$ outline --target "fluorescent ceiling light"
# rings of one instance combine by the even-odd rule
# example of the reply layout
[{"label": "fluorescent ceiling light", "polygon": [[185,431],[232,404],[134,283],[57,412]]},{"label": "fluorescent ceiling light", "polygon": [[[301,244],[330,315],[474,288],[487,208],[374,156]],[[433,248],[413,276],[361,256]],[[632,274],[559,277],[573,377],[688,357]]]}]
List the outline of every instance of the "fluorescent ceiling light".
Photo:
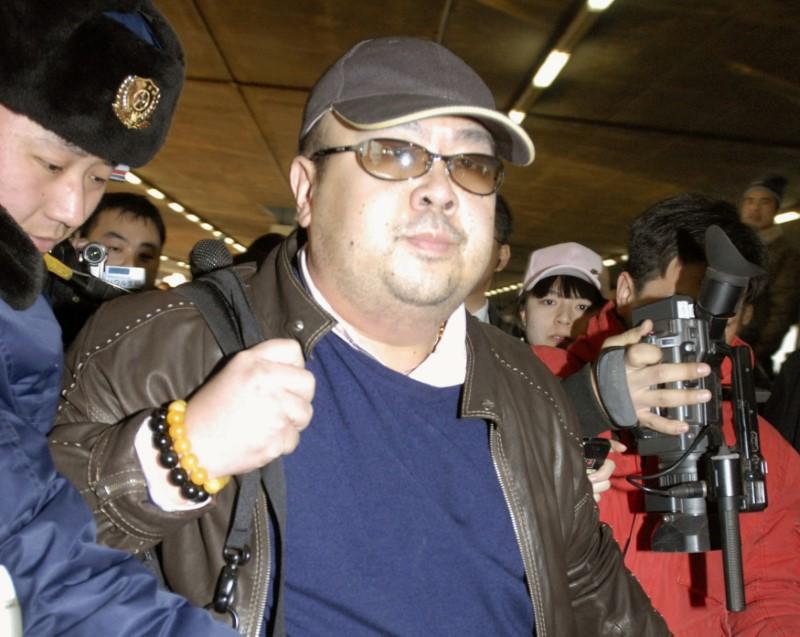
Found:
[{"label": "fluorescent ceiling light", "polygon": [[194,223],[198,223],[200,221],[200,217],[192,213],[187,213],[185,216],[187,220]]},{"label": "fluorescent ceiling light", "polygon": [[612,4],[614,0],[587,0],[587,6],[590,11],[600,12],[605,10]]},{"label": "fluorescent ceiling light", "polygon": [[209,223],[207,222],[203,222],[199,224],[201,228],[207,231],[211,231],[215,228]]},{"label": "fluorescent ceiling light", "polygon": [[129,183],[134,185],[138,185],[142,183],[142,180],[136,175],[132,172],[129,171],[125,173],[125,181]]},{"label": "fluorescent ceiling light", "polygon": [[800,214],[796,211],[787,211],[779,214],[774,217],[774,224],[781,224],[793,221],[800,219]]},{"label": "fluorescent ceiling light", "polygon": [[180,204],[176,202],[172,202],[168,204],[169,208],[178,213],[184,212],[185,208]]},{"label": "fluorescent ceiling light", "polygon": [[558,50],[552,50],[533,78],[532,85],[538,88],[544,88],[549,87],[567,63],[570,57],[570,53]]},{"label": "fluorescent ceiling light", "polygon": [[147,189],[147,193],[154,198],[160,200],[164,200],[165,196],[162,192],[154,188]]},{"label": "fluorescent ceiling light", "polygon": [[233,246],[239,253],[243,253],[246,251],[246,247],[243,245],[239,243],[234,243]]},{"label": "fluorescent ceiling light", "polygon": [[507,114],[511,120],[518,125],[522,124],[527,114],[523,111],[517,110],[512,110]]},{"label": "fluorescent ceiling light", "polygon": [[617,263],[616,259],[612,258],[607,258],[602,261],[602,264],[607,267],[610,267],[616,265]]},{"label": "fluorescent ceiling light", "polygon": [[176,272],[163,277],[162,282],[166,283],[171,287],[176,287],[186,282],[187,280],[186,276],[180,272]]}]

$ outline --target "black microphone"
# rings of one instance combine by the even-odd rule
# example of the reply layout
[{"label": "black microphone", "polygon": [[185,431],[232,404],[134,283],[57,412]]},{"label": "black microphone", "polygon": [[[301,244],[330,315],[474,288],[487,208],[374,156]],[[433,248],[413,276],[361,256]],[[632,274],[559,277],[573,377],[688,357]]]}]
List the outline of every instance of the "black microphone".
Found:
[{"label": "black microphone", "polygon": [[190,253],[189,258],[191,275],[194,278],[221,268],[227,267],[233,264],[233,258],[225,245],[222,241],[214,239],[201,239],[195,244]]}]

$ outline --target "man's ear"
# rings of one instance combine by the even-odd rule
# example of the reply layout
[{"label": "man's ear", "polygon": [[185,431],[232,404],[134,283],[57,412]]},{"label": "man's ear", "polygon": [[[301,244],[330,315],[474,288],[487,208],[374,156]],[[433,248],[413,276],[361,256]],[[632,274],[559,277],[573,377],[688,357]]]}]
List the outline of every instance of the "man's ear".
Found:
[{"label": "man's ear", "polygon": [[316,171],[316,164],[310,159],[303,156],[296,156],[292,162],[290,169],[290,184],[296,203],[296,218],[297,222],[301,227],[306,228],[310,225],[312,209],[312,191],[314,190]]},{"label": "man's ear", "polygon": [[509,261],[511,253],[510,246],[509,244],[500,244],[498,255],[498,259],[497,264],[494,271],[499,272],[505,269]]},{"label": "man's ear", "polygon": [[631,305],[635,299],[635,284],[631,276],[627,271],[622,271],[618,277],[615,292],[615,301],[618,309],[627,307]]},{"label": "man's ear", "polygon": [[742,314],[741,319],[741,324],[743,328],[749,325],[753,317],[753,305],[750,303],[745,301],[741,310]]}]

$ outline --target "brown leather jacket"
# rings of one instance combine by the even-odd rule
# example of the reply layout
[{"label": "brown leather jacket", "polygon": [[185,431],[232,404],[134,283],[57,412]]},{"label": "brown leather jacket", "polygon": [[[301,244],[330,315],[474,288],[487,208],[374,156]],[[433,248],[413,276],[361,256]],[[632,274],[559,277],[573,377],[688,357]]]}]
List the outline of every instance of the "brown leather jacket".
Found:
[{"label": "brown leather jacket", "polygon": [[[219,361],[221,354],[197,309],[174,292],[152,292],[103,304],[73,345],[67,358],[62,404],[50,444],[59,468],[78,486],[95,511],[100,539],[105,543],[138,552],[162,541],[162,565],[167,585],[199,606],[209,603],[222,562],[221,553],[238,485],[232,483],[207,507],[190,512],[166,513],[150,503],[133,445],[134,437],[153,407],[189,394],[204,382]],[[558,381],[531,354],[527,345],[475,320],[467,321],[468,366],[461,405],[462,416],[484,418],[490,423],[490,451],[510,512],[526,570],[538,637],[605,635],[666,635],[667,628],[623,563],[609,529],[599,525],[597,511],[585,473],[576,418]],[[297,248],[293,238],[272,253],[258,272],[247,266],[239,271],[247,281],[248,295],[267,337],[296,337],[308,358],[317,342],[333,326],[333,321],[311,298],[296,276],[292,263]],[[252,559],[242,570],[236,602],[245,635],[257,635],[262,623],[270,574],[266,498],[262,492],[253,522]]]}]

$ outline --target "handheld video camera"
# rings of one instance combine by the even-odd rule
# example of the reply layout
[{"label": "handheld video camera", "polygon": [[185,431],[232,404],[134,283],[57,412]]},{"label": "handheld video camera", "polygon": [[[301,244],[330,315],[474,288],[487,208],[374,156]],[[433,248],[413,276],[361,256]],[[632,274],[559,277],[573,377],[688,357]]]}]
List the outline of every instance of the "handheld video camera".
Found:
[{"label": "handheld video camera", "polygon": [[146,276],[145,269],[138,267],[114,266],[106,265],[107,257],[107,249],[101,243],[91,242],[78,252],[78,259],[88,270],[89,274],[119,288],[123,288],[127,290],[136,290],[144,287]]},{"label": "handheld video camera", "polygon": [[[724,232],[718,226],[711,226],[704,235],[707,265],[697,302],[686,296],[674,296],[634,309],[632,320],[636,326],[646,319],[653,321],[653,333],[645,340],[661,348],[663,362],[706,362],[711,368],[711,375],[697,381],[669,383],[665,387],[677,389],[707,388],[713,397],[705,404],[658,409],[661,416],[686,422],[690,430],[674,437],[643,428],[635,429],[639,455],[656,457],[658,468],[656,473],[629,477],[629,481],[645,493],[645,509],[659,516],[652,538],[652,550],[669,552],[702,552],[722,547],[728,610],[739,611],[745,607],[738,513],[764,510],[767,504],[766,464],[760,452],[752,360],[749,348],[744,346],[732,347],[725,342],[725,330],[728,320],[735,315],[750,280],[764,274],[763,270],[744,259]],[[736,442],[730,449],[723,438],[721,417],[723,396],[721,369],[725,357],[731,360],[733,374],[730,399],[733,405]]]}]

